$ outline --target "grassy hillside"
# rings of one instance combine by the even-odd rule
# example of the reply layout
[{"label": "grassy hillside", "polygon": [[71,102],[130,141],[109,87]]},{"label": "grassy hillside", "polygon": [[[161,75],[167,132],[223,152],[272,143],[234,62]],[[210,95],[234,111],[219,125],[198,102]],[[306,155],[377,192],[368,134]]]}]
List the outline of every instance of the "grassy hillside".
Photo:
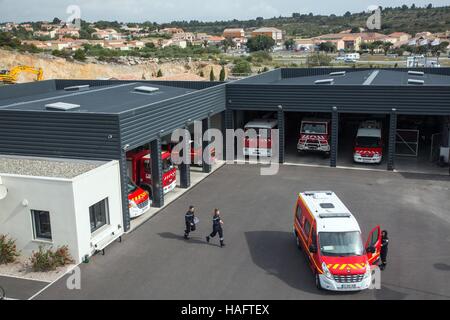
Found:
[{"label": "grassy hillside", "polygon": [[[366,21],[370,14],[365,12],[359,13],[352,13],[348,12],[343,16],[330,15],[330,16],[307,14],[293,13],[291,17],[276,17],[268,19],[258,18],[251,20],[241,21],[237,20],[209,22],[191,21],[178,21],[168,24],[164,24],[164,27],[173,26],[181,27],[189,31],[196,32],[206,32],[214,34],[221,34],[224,28],[235,27],[252,28],[266,26],[276,27],[286,30],[288,36],[295,36],[309,37],[327,33],[339,32],[348,29],[362,27],[366,27]],[[387,34],[396,31],[401,31],[413,34],[424,31],[435,32],[439,32],[450,30],[450,6],[431,8],[420,8],[403,6],[395,8],[382,8],[382,30],[379,32]]]}]

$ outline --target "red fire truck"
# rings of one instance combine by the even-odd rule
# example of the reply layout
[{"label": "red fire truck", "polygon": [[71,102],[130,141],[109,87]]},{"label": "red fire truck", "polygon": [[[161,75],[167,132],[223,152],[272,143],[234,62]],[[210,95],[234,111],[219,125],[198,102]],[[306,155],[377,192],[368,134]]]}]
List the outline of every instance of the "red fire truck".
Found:
[{"label": "red fire truck", "polygon": [[372,282],[372,271],[371,265],[375,265],[379,262],[381,247],[381,230],[379,226],[375,227],[371,232],[365,246],[362,241],[360,228],[355,218],[333,191],[312,191],[300,193],[297,198],[294,216],[294,234],[299,248],[304,251],[310,266],[314,274],[317,288],[335,291],[357,291],[369,288]]},{"label": "red fire truck", "polygon": [[[143,189],[149,192],[150,196],[152,196],[152,181],[151,164],[150,151],[145,149],[143,150],[133,151],[127,152],[128,174],[137,185]],[[161,155],[162,159],[163,178],[162,180],[164,193],[167,193],[173,190],[176,186],[176,169],[172,164],[170,151],[162,151]]]},{"label": "red fire truck", "polygon": [[148,192],[140,188],[128,177],[127,186],[128,190],[128,194],[129,208],[130,218],[135,218],[143,214],[150,208],[151,204],[151,200],[149,196]]},{"label": "red fire truck", "polygon": [[[246,124],[244,128],[246,134],[244,142],[243,155],[246,156],[255,156],[272,157],[272,143],[271,130],[276,129],[278,125],[278,121],[275,119],[264,118],[251,121]],[[248,130],[254,130],[255,136],[253,137],[249,137]]]},{"label": "red fire truck", "polygon": [[[203,151],[202,146],[198,147],[195,145],[193,140],[189,140],[190,148],[190,159],[191,163],[190,164],[195,166],[198,165],[202,165],[196,163],[196,160],[199,159],[201,160],[203,156]],[[172,155],[176,155],[176,153],[174,153],[173,149],[177,143],[178,142],[170,141],[171,142],[163,141],[162,146],[163,150],[170,152]],[[211,148],[211,152],[210,154],[211,160],[211,164],[215,163],[216,159],[216,157],[215,148]]]},{"label": "red fire truck", "polygon": [[297,146],[297,150],[300,152],[313,151],[326,153],[324,154],[328,156],[330,153],[331,123],[330,119],[304,118],[301,123],[299,140]]},{"label": "red fire truck", "polygon": [[360,124],[355,141],[353,154],[354,162],[361,163],[371,163],[378,164],[382,162],[383,145],[382,136],[381,123],[376,121],[366,121]]}]

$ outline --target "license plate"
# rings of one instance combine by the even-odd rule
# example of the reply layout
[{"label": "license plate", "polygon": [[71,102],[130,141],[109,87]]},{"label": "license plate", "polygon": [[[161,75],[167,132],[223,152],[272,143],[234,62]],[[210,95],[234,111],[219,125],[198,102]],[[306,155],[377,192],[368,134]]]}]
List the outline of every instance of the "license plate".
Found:
[{"label": "license plate", "polygon": [[356,289],[357,287],[357,285],[355,284],[342,284],[341,287],[341,289]]}]

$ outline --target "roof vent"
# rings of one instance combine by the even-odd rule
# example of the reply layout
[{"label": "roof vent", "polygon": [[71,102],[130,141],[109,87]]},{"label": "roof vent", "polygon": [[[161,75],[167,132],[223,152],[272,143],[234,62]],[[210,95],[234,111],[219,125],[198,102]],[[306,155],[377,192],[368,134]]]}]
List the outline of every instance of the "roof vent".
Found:
[{"label": "roof vent", "polygon": [[326,84],[330,85],[334,84],[334,79],[325,79],[321,80],[317,80],[316,79],[315,84],[319,85],[323,85]]},{"label": "roof vent", "polygon": [[135,87],[134,90],[135,92],[144,93],[153,93],[159,91],[159,88],[155,87],[145,86]]},{"label": "roof vent", "polygon": [[65,87],[64,90],[67,91],[84,91],[89,89],[90,85],[76,85],[78,86],[73,86]]},{"label": "roof vent", "polygon": [[346,75],[346,71],[339,71],[337,72],[332,72],[328,75],[333,76],[344,76]]},{"label": "roof vent", "polygon": [[408,79],[408,84],[417,85],[424,85],[425,83],[425,81],[424,80]]},{"label": "roof vent", "polygon": [[408,71],[409,76],[410,75],[417,76],[424,76],[425,73],[420,71]]},{"label": "roof vent", "polygon": [[320,216],[318,217],[323,218],[349,218],[352,216],[348,213],[323,213],[318,215]]},{"label": "roof vent", "polygon": [[332,209],[336,207],[331,203],[320,203],[320,207],[323,209]]},{"label": "roof vent", "polygon": [[46,109],[46,110],[53,111],[71,111],[80,108],[80,105],[67,103],[61,102],[56,102],[58,103],[54,103],[45,105]]}]

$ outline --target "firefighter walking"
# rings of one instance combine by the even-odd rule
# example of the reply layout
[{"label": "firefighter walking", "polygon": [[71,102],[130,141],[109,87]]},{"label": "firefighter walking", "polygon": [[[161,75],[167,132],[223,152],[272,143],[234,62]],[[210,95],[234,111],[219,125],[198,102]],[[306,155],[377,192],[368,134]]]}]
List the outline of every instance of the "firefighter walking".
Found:
[{"label": "firefighter walking", "polygon": [[208,236],[207,235],[206,240],[209,244],[211,238],[214,238],[218,233],[220,242],[220,246],[223,247],[225,246],[223,234],[223,230],[222,225],[223,227],[223,221],[221,218],[219,209],[215,209],[214,211],[213,220],[213,229],[212,233]]},{"label": "firefighter walking", "polygon": [[189,235],[191,231],[195,231],[196,228],[195,223],[195,217],[194,210],[195,212],[195,207],[191,205],[185,215],[185,225],[186,227],[184,237],[185,239],[189,239]]}]

